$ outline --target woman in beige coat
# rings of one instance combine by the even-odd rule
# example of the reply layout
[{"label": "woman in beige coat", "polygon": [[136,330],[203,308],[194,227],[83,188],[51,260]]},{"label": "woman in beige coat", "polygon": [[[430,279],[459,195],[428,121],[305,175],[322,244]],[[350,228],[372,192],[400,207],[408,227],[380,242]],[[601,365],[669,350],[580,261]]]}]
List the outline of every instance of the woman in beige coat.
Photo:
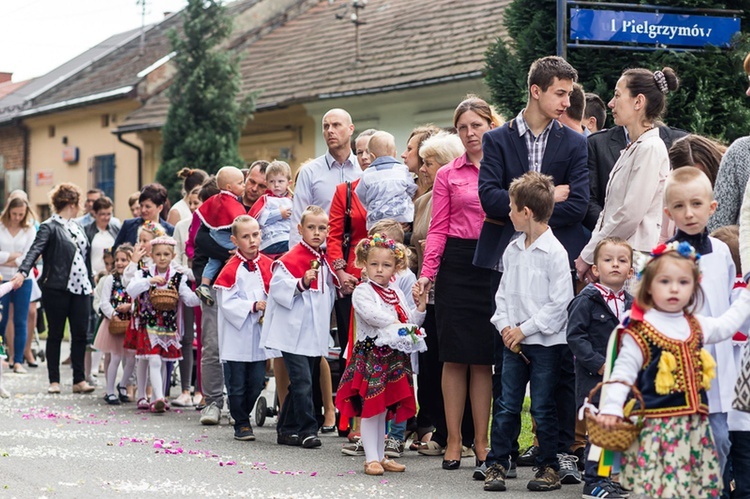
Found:
[{"label": "woman in beige coat", "polygon": [[662,220],[663,191],[666,178],[669,173],[669,158],[667,149],[660,137],[656,124],[666,108],[666,95],[678,88],[678,79],[671,67],[655,72],[641,68],[626,70],[618,81],[614,96],[608,105],[611,110],[615,123],[625,127],[630,143],[622,152],[610,175],[606,191],[604,206],[590,240],[575,262],[578,278],[586,282],[593,282],[594,278],[590,271],[594,249],[599,241],[607,237],[619,237],[627,240],[636,251],[648,252],[658,243]]}]

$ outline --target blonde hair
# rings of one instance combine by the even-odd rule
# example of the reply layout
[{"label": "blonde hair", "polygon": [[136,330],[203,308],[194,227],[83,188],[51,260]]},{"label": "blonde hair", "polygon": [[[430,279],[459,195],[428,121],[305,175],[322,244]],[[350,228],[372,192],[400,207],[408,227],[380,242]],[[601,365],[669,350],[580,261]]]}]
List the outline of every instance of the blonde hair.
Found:
[{"label": "blonde hair", "polygon": [[602,248],[606,245],[609,244],[616,246],[621,246],[627,249],[629,253],[629,258],[630,266],[633,267],[633,249],[629,242],[623,238],[617,237],[611,236],[613,237],[606,237],[599,241],[596,246],[594,250],[593,256],[593,260],[594,264],[598,266],[598,258]]},{"label": "blonde hair", "polygon": [[292,173],[289,164],[283,161],[275,160],[267,165],[265,172],[266,180],[272,175],[284,175],[290,182],[292,178]]},{"label": "blonde hair", "polygon": [[710,179],[701,169],[693,166],[683,166],[672,171],[667,178],[664,189],[664,199],[665,205],[669,198],[669,192],[676,187],[683,187],[688,184],[694,182],[700,183],[704,188],[710,200],[714,200],[713,190]]},{"label": "blonde hair", "polygon": [[8,200],[2,214],[0,214],[0,221],[7,227],[10,223],[10,210],[21,207],[25,207],[26,211],[23,219],[20,224],[20,227],[27,228],[33,224],[34,216],[31,210],[28,200],[20,197],[16,197]]},{"label": "blonde hair", "polygon": [[231,226],[231,234],[236,237],[240,226],[241,225],[254,222],[259,226],[259,225],[256,219],[248,215],[241,215],[236,217],[233,222]]},{"label": "blonde hair", "polygon": [[[359,268],[365,269],[367,264],[367,260],[370,252],[375,249],[384,249],[392,251],[395,261],[395,268],[396,272],[404,271],[407,267],[406,254],[406,249],[404,245],[393,240],[386,238],[381,234],[373,234],[372,236],[362,239],[357,245],[355,249],[355,257],[356,255],[355,265]],[[362,271],[366,276],[366,271]]]},{"label": "blonde hair", "polygon": [[155,237],[161,237],[166,235],[166,231],[162,225],[160,224],[149,221],[147,221],[139,227],[137,233],[137,237],[140,237],[141,233],[145,232],[150,234]]},{"label": "blonde hair", "polygon": [[392,219],[382,219],[375,223],[368,232],[368,236],[372,236],[379,233],[388,235],[398,243],[404,243],[404,231],[402,225],[398,222]]},{"label": "blonde hair", "polygon": [[502,119],[492,106],[491,106],[484,100],[473,94],[468,94],[463,101],[459,104],[454,112],[453,123],[454,127],[457,127],[458,121],[463,114],[468,111],[472,111],[488,122],[488,125],[494,125],[496,128],[504,124]]},{"label": "blonde hair", "polygon": [[304,224],[305,218],[308,216],[325,216],[328,220],[328,215],[325,210],[318,206],[314,205],[308,205],[305,209],[301,215],[300,220],[300,225]]}]

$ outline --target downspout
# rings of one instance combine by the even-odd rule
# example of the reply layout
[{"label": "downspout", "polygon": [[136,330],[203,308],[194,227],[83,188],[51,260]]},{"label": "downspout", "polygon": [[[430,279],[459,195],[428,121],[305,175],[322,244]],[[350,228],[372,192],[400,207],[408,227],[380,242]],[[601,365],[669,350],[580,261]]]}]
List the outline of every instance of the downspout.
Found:
[{"label": "downspout", "polygon": [[24,192],[28,193],[29,191],[28,179],[29,159],[29,130],[27,126],[23,123],[19,123],[18,126],[22,132],[23,136],[23,188]]},{"label": "downspout", "polygon": [[122,136],[122,132],[114,132],[117,137],[118,141],[136,150],[137,151],[138,173],[138,189],[140,190],[143,185],[142,178],[142,171],[143,153],[141,147],[124,139]]}]

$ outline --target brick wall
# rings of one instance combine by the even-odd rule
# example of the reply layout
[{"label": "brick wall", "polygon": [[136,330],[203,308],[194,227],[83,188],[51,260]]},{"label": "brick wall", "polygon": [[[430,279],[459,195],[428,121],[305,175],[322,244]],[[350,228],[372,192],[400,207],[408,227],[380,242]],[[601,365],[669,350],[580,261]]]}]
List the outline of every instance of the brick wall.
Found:
[{"label": "brick wall", "polygon": [[0,153],[4,158],[4,170],[19,169],[23,168],[24,162],[24,152],[23,133],[17,126],[9,126],[0,127]]}]

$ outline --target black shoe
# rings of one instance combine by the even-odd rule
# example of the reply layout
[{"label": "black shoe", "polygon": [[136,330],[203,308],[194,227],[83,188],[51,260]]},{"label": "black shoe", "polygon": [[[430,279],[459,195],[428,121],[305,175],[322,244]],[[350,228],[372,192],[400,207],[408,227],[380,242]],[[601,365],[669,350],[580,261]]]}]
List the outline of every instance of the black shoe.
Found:
[{"label": "black shoe", "polygon": [[548,491],[560,489],[561,485],[558,472],[551,467],[545,465],[536,469],[535,477],[530,480],[527,485],[527,488],[532,491]]},{"label": "black shoe", "polygon": [[445,470],[456,470],[460,468],[461,462],[460,460],[447,460],[443,459],[442,464],[442,468]]},{"label": "black shoe", "polygon": [[104,400],[110,405],[120,405],[121,403],[119,399],[116,395],[112,394],[108,394],[104,396]]},{"label": "black shoe", "polygon": [[334,425],[330,426],[321,426],[320,428],[320,432],[325,434],[326,433],[332,433],[336,430],[336,426]]},{"label": "black shoe", "polygon": [[522,455],[520,455],[517,460],[517,466],[525,466],[527,467],[536,466],[536,457],[539,452],[539,447],[531,445]]},{"label": "black shoe", "polygon": [[309,435],[301,439],[301,446],[306,449],[319,447],[322,445],[321,441],[318,436],[313,434],[314,435]]},{"label": "black shoe", "polygon": [[281,445],[294,446],[300,446],[301,444],[299,436],[295,434],[277,434],[277,444]]},{"label": "black shoe", "polygon": [[517,465],[515,461],[511,461],[510,466],[506,473],[506,479],[513,479],[517,478]]},{"label": "black shoe", "polygon": [[494,464],[487,468],[484,484],[484,491],[506,491],[505,478],[506,471],[503,466],[499,464]]},{"label": "black shoe", "polygon": [[577,464],[577,467],[579,471],[584,471],[585,468],[584,453],[585,448],[582,448],[584,447],[576,449],[572,454],[578,458]]},{"label": "black shoe", "polygon": [[128,395],[127,392],[127,388],[119,384],[116,387],[117,390],[119,395],[118,394],[119,401],[123,403],[127,403],[131,402],[131,400]]},{"label": "black shoe", "polygon": [[254,441],[256,437],[255,436],[251,426],[244,426],[234,430],[234,439],[242,441]]}]

